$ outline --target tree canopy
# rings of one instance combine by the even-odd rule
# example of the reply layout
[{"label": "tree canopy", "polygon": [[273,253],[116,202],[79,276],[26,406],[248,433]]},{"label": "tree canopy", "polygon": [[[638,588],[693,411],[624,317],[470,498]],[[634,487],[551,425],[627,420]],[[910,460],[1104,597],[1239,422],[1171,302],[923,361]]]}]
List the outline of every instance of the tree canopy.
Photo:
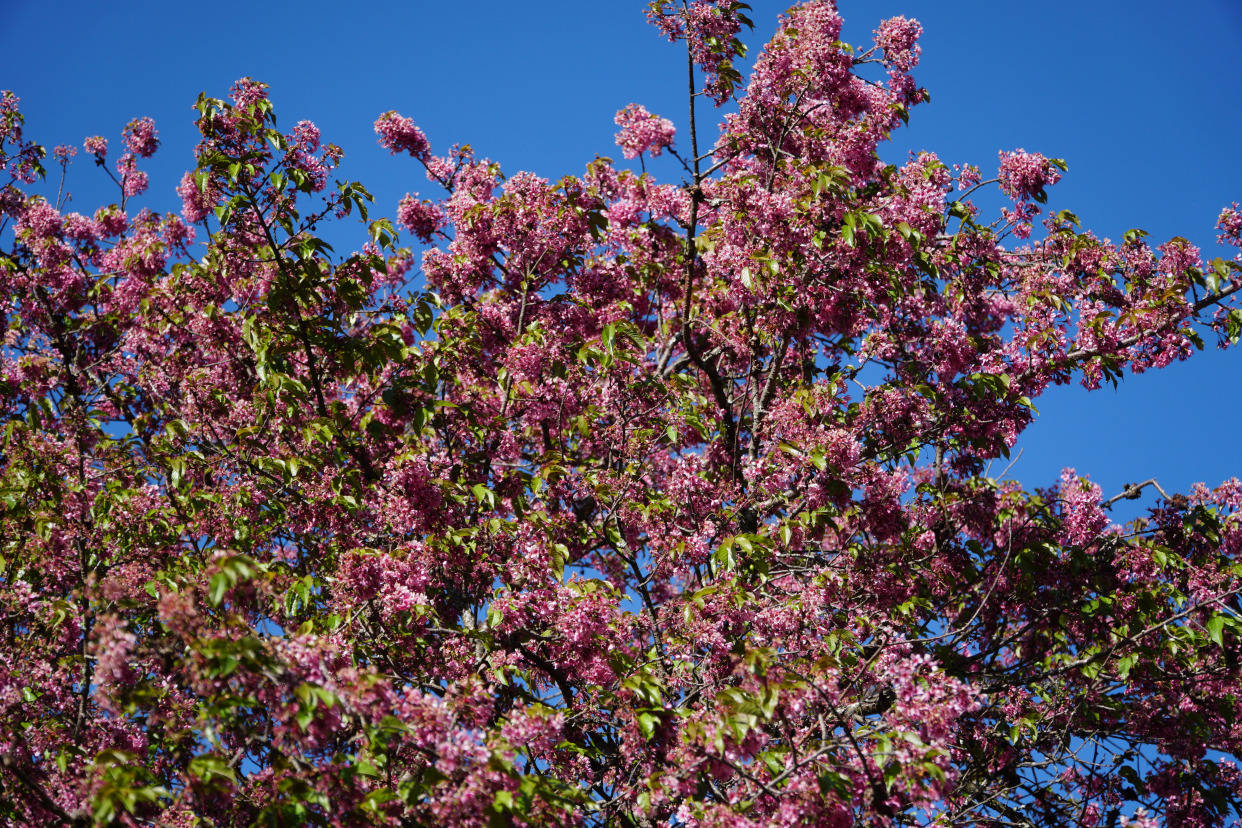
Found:
[{"label": "tree canopy", "polygon": [[[503,169],[464,146],[437,150],[411,118],[388,111],[374,123],[379,141],[435,192],[404,197],[393,220],[375,217],[364,185],[335,179],[344,154],[309,121],[280,125],[266,85],[246,77],[225,98],[199,97],[196,166],[180,181],[181,215],[135,208],[149,183],[141,166],[160,146],[153,120],[131,121],[118,147],[95,135],[82,148],[117,184],[117,202],[80,214],[44,186],[45,164],[67,174],[77,148],[46,150],[28,137],[14,94],[0,100],[0,408],[0,817],[9,824],[190,825],[1218,825],[1242,813],[1240,694],[1242,483],[1170,495],[1152,480],[1109,494],[1070,468],[1042,488],[1023,488],[1003,468],[1047,388],[1075,381],[1091,389],[1240,339],[1242,252],[1209,260],[1187,240],[1103,239],[1045,204],[1066,163],[1014,148],[989,173],[924,152],[894,166],[878,150],[929,96],[915,81],[921,26],[901,16],[878,23],[872,44],[845,45],[835,4],[813,0],[790,9],[746,76],[738,69],[750,8],[737,0],[655,0],[646,13],[663,36],[687,51],[688,109],[678,119],[632,103],[615,116],[623,164],[601,156],[560,182]],[[1242,212],[1221,212],[1219,242],[1242,249]],[[1120,499],[1146,500],[1145,515],[1122,525],[1109,512]],[[662,183],[641,164],[668,153],[682,178]],[[354,253],[334,251],[328,232],[358,234]],[[704,120],[714,103],[726,113],[711,141]]]}]

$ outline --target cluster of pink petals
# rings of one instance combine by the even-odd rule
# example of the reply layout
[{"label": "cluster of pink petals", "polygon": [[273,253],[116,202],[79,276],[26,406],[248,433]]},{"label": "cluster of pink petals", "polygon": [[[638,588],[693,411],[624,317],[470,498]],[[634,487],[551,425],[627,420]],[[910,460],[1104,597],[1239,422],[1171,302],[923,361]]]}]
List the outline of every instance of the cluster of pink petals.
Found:
[{"label": "cluster of pink petals", "polygon": [[1095,541],[1108,525],[1109,521],[1102,508],[1100,486],[1086,479],[1078,477],[1073,468],[1067,468],[1062,471],[1059,495],[1061,501],[1062,519],[1062,532],[1067,545],[1084,545]]},{"label": "cluster of pink petals", "polygon": [[137,169],[134,153],[126,153],[117,160],[116,170],[121,179],[122,193],[127,197],[132,197],[145,192],[148,187],[149,179],[147,173]]},{"label": "cluster of pink petals", "polygon": [[374,129],[379,136],[379,143],[394,154],[405,152],[422,161],[427,161],[430,156],[430,144],[422,130],[414,124],[413,120],[394,111],[383,113],[375,122]]},{"label": "cluster of pink petals", "polygon": [[108,149],[108,143],[107,139],[101,136],[91,136],[84,140],[84,148],[87,153],[100,157],[106,156]]},{"label": "cluster of pink petals", "polygon": [[308,120],[303,120],[294,125],[291,135],[298,148],[308,153],[318,150],[321,135],[319,128],[312,122]]},{"label": "cluster of pink petals", "polygon": [[3,90],[0,94],[0,124],[4,124],[0,128],[0,134],[7,140],[14,139],[17,128],[11,117],[19,114],[20,98],[9,90]]},{"label": "cluster of pink petals", "polygon": [[104,231],[100,223],[76,212],[71,212],[64,216],[63,231],[66,238],[80,244],[89,244],[97,242],[104,236]]},{"label": "cluster of pink petals", "polygon": [[215,207],[215,199],[211,197],[210,193],[200,189],[194,175],[186,171],[176,189],[182,201],[182,216],[188,223],[195,224],[203,220]]},{"label": "cluster of pink petals", "polygon": [[303,120],[298,122],[288,136],[289,145],[284,161],[287,168],[299,170],[307,175],[311,191],[321,192],[327,183],[329,163],[335,163],[336,159],[326,148],[323,155],[329,159],[327,163],[316,152],[319,148],[321,134],[317,126],[311,121]]},{"label": "cluster of pink petals", "polygon": [[[1235,247],[1242,248],[1242,212],[1236,202],[1230,207],[1223,210],[1218,217],[1217,227],[1219,231],[1218,240],[1221,244],[1225,244]],[[1238,255],[1242,258],[1242,249]]]},{"label": "cluster of pink petals", "polygon": [[33,200],[29,204],[17,227],[19,231],[27,231],[32,239],[48,239],[53,237],[61,231],[63,219],[59,212],[50,204],[43,200]]},{"label": "cluster of pink petals", "polygon": [[158,136],[153,119],[148,116],[130,121],[126,126],[123,132],[124,140],[129,151],[142,158],[150,158],[158,148],[159,144]]},{"label": "cluster of pink petals", "polygon": [[1000,161],[999,176],[1001,189],[1012,198],[1016,200],[1024,200],[1037,196],[1047,187],[1060,181],[1061,173],[1049,159],[1038,153],[1028,153],[1020,148],[1012,152],[1001,151],[999,155]]},{"label": "cluster of pink petals", "polygon": [[424,243],[430,242],[437,230],[444,226],[446,218],[442,210],[433,203],[425,200],[419,199],[416,194],[407,194],[398,205],[397,216],[399,223],[419,238]]},{"label": "cluster of pink petals", "polygon": [[664,149],[672,145],[675,134],[675,127],[671,121],[651,113],[639,104],[631,103],[616,114],[614,121],[621,129],[616,136],[616,142],[621,149],[625,158],[632,159],[644,153],[649,153],[653,156],[659,156]]},{"label": "cluster of pink petals", "polygon": [[882,22],[875,31],[875,41],[877,46],[883,50],[885,62],[903,72],[908,72],[918,64],[921,50],[917,42],[923,31],[919,21],[900,16],[896,16]]},{"label": "cluster of pink petals", "polygon": [[982,179],[981,172],[977,166],[969,164],[962,165],[954,165],[954,169],[958,174],[958,187],[962,190],[967,190],[979,184]]},{"label": "cluster of pink petals", "polygon": [[733,56],[730,49],[741,28],[741,22],[738,16],[742,4],[736,0],[692,0],[687,7],[672,0],[658,0],[650,5],[647,14],[649,20],[671,41],[687,40],[694,62],[703,72],[704,90],[718,105],[728,99],[732,92],[732,84],[721,73],[721,69]]},{"label": "cluster of pink petals", "polygon": [[738,3],[734,0],[717,0],[713,2],[693,2],[686,14],[688,38],[694,60],[704,71],[705,91],[718,105],[727,100],[732,90],[732,85],[721,73],[722,67],[733,57],[729,52],[730,44],[740,31],[740,23],[737,17]]},{"label": "cluster of pink petals", "polygon": [[244,77],[235,82],[230,90],[230,96],[237,107],[243,109],[248,109],[260,101],[268,100],[268,84],[256,81],[249,77]]}]

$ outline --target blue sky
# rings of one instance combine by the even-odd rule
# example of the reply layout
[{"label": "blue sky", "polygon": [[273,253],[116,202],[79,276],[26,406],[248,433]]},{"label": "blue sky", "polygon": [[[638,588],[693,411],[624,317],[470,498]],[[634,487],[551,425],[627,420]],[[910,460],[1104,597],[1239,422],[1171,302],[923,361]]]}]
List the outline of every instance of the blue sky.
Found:
[{"label": "blue sky", "polygon": [[[441,3],[216,2],[212,4],[7,0],[0,35],[0,84],[21,96],[29,134],[49,147],[99,133],[117,142],[121,127],[134,116],[154,116],[164,147],[148,164],[153,187],[145,203],[157,209],[178,209],[173,188],[191,160],[196,137],[191,107],[199,91],[223,97],[234,79],[246,74],[269,83],[282,125],[308,117],[347,152],[341,175],[363,181],[376,195],[380,211],[391,214],[404,191],[430,188],[414,162],[392,159],[376,145],[371,125],[378,113],[393,108],[416,119],[440,151],[460,141],[502,164],[508,174],[524,168],[552,178],[579,171],[597,154],[620,157],[612,142],[614,112],[633,100],[675,120],[684,134],[684,56],[644,23],[642,3],[629,0]],[[987,0],[842,0],[846,41],[865,43],[877,21],[898,13],[924,22],[923,61],[915,76],[932,94],[885,154],[898,162],[911,150],[932,149],[947,163],[970,162],[994,170],[997,150],[1020,147],[1067,159],[1070,169],[1049,206],[1071,209],[1101,235],[1116,238],[1132,226],[1147,229],[1157,241],[1181,234],[1216,256],[1213,225],[1220,208],[1242,199],[1242,75],[1235,56],[1242,37],[1242,4],[1235,0],[1186,0],[1174,5],[1146,0],[1045,0],[1039,4]],[[1029,486],[1051,484],[1062,466],[1074,466],[1114,494],[1126,482],[1156,476],[1170,491],[1242,474],[1242,445],[1237,425],[1242,396],[1242,350],[1222,353],[1210,348],[1190,361],[1089,394],[1078,386],[1055,390],[1037,402],[1041,416],[1019,442],[1024,452],[1011,473]],[[101,174],[80,157],[69,184],[80,208],[112,195],[100,188]],[[750,41],[757,47],[787,4],[752,0],[757,29]],[[652,168],[675,178],[672,166]]]}]

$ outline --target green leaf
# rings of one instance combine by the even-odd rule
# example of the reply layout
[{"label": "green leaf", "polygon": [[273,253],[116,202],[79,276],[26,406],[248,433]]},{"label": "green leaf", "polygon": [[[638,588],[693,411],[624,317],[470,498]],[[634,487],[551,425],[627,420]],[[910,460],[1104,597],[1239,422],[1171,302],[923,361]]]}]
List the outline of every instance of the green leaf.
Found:
[{"label": "green leaf", "polygon": [[175,457],[170,462],[170,466],[168,478],[169,487],[174,490],[180,489],[184,478],[186,467],[185,459],[181,457]]},{"label": "green leaf", "polygon": [[208,598],[213,605],[219,606],[228,590],[232,588],[241,581],[254,576],[258,570],[253,560],[244,555],[229,555],[218,564],[218,571],[210,578]]},{"label": "green leaf", "polygon": [[650,711],[642,711],[638,713],[637,720],[640,730],[645,739],[650,740],[661,723],[661,717],[658,713]]},{"label": "green leaf", "polygon": [[209,601],[212,605],[219,606],[230,585],[228,577],[223,573],[217,573],[211,577],[209,584]]},{"label": "green leaf", "polygon": [[818,777],[818,782],[821,793],[827,796],[832,796],[838,798],[849,796],[853,789],[853,784],[850,778],[835,770],[824,770]]},{"label": "green leaf", "polygon": [[1205,623],[1205,627],[1211,640],[1221,647],[1224,648],[1223,631],[1226,619],[1224,615],[1220,614],[1215,614]]},{"label": "green leaf", "polygon": [[475,497],[476,501],[490,509],[494,509],[496,505],[495,493],[482,484],[476,484],[471,487],[471,491]]},{"label": "green leaf", "polygon": [[188,767],[189,774],[210,785],[218,780],[235,781],[235,772],[224,758],[209,754],[196,757],[191,760]]}]

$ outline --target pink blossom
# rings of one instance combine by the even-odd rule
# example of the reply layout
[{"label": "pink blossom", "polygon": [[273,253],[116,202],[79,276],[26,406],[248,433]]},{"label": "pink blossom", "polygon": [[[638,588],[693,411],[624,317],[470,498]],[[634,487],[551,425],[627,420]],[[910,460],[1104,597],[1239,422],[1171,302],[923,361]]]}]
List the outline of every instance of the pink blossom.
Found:
[{"label": "pink blossom", "polygon": [[1011,152],[1000,151],[1000,169],[999,173],[1001,190],[1017,201],[1040,197],[1046,187],[1057,183],[1060,179],[1061,173],[1051,160],[1038,153],[1027,153],[1021,149]]},{"label": "pink blossom", "polygon": [[453,176],[456,169],[456,165],[453,160],[440,156],[436,156],[427,161],[427,170],[426,174],[429,180],[439,183],[447,184],[452,181]]},{"label": "pink blossom", "polygon": [[383,114],[375,121],[374,128],[379,137],[380,144],[394,154],[406,152],[422,161],[427,161],[430,156],[430,145],[423,131],[415,125],[412,119],[400,115],[393,110]]},{"label": "pink blossom", "polygon": [[1122,823],[1123,828],[1159,828],[1161,823],[1155,818],[1149,814],[1147,810],[1140,807],[1129,817]]},{"label": "pink blossom", "polygon": [[124,139],[129,151],[144,159],[152,156],[159,146],[159,142],[153,119],[149,117],[143,117],[129,122],[123,132]]},{"label": "pink blossom", "polygon": [[616,136],[616,142],[621,148],[625,158],[632,159],[645,152],[649,152],[653,156],[659,156],[665,148],[671,146],[675,133],[675,127],[670,120],[649,113],[642,105],[632,103],[617,113],[613,121],[622,129]]},{"label": "pink blossom", "polygon": [[113,237],[118,236],[126,232],[129,226],[128,217],[119,207],[114,206],[100,207],[94,215],[94,219],[98,222],[106,237]]},{"label": "pink blossom", "polygon": [[1242,248],[1242,212],[1235,201],[1232,206],[1223,210],[1218,217],[1217,228],[1220,232],[1217,240],[1222,244]]},{"label": "pink blossom", "polygon": [[327,184],[327,177],[328,169],[319,157],[305,152],[300,149],[294,148],[286,158],[286,163],[289,168],[300,170],[306,174],[311,192],[321,192]]},{"label": "pink blossom", "polygon": [[314,152],[318,149],[321,136],[319,128],[312,122],[308,120],[303,120],[294,125],[291,135],[295,143],[303,152],[310,153]]},{"label": "pink blossom", "polygon": [[107,139],[101,136],[92,136],[84,139],[84,148],[87,153],[95,155],[97,158],[101,158],[107,154],[108,148],[108,143]]},{"label": "pink blossom", "polygon": [[235,82],[230,91],[230,96],[238,108],[249,109],[255,104],[268,98],[268,89],[267,84],[255,81],[247,76]]},{"label": "pink blossom", "polygon": [[147,189],[149,181],[147,173],[137,169],[135,156],[131,153],[126,153],[119,158],[116,165],[116,169],[121,178],[122,191],[125,197],[131,197],[141,194]]},{"label": "pink blossom", "polygon": [[[7,126],[20,112],[19,107],[21,99],[10,90],[3,90],[0,94],[0,118]],[[7,140],[12,133],[7,128],[3,136]]]},{"label": "pink blossom", "polygon": [[43,200],[35,200],[30,203],[18,224],[18,229],[27,232],[32,239],[52,239],[61,232],[63,218],[58,211],[50,204]]},{"label": "pink blossom", "polygon": [[1202,266],[1202,256],[1199,248],[1183,239],[1175,239],[1158,246],[1161,256],[1158,266],[1158,272],[1174,277],[1184,277],[1187,271],[1196,270]]},{"label": "pink blossom", "polygon": [[430,242],[435,233],[445,223],[445,217],[442,211],[435,205],[429,202],[421,200],[415,194],[406,196],[401,200],[397,211],[398,221],[425,243]]},{"label": "pink blossom", "polygon": [[1071,467],[1062,470],[1059,496],[1061,501],[1062,523],[1062,532],[1068,545],[1086,545],[1098,539],[1109,523],[1101,505],[1101,491],[1099,486],[1084,478],[1077,477]]},{"label": "pink blossom", "polygon": [[65,237],[77,242],[87,244],[99,241],[104,232],[97,222],[78,213],[72,212],[65,215],[63,228]]},{"label": "pink blossom", "polygon": [[610,227],[621,228],[636,226],[639,222],[644,205],[640,200],[636,199],[624,199],[616,202],[606,211]]},{"label": "pink blossom", "polygon": [[149,185],[149,178],[147,173],[143,171],[136,171],[126,176],[124,182],[123,189],[125,197],[131,197],[139,195],[147,190]]},{"label": "pink blossom", "polygon": [[917,42],[923,31],[920,22],[901,16],[897,16],[883,21],[875,31],[875,43],[884,52],[884,61],[903,72],[908,72],[918,64],[921,49]]},{"label": "pink blossom", "polygon": [[692,0],[686,8],[672,0],[656,0],[649,5],[647,17],[671,41],[687,40],[695,64],[703,71],[706,92],[719,105],[730,97],[734,85],[723,70],[731,66],[736,38],[741,28],[741,22],[738,16],[741,4],[736,0]]},{"label": "pink blossom", "polygon": [[115,712],[120,709],[115,700],[116,693],[133,680],[134,672],[131,662],[131,653],[137,640],[136,636],[125,627],[122,619],[113,614],[100,619],[95,630],[96,639],[95,652],[96,665],[95,678],[98,683],[97,695],[105,709]]},{"label": "pink blossom", "polygon": [[183,176],[177,188],[177,192],[182,200],[182,215],[188,223],[195,224],[203,220],[215,207],[215,199],[206,191],[201,190],[193,174],[187,171]]},{"label": "pink blossom", "polygon": [[963,165],[953,165],[958,174],[958,188],[962,190],[968,190],[981,182],[982,176],[978,167],[970,164]]}]

